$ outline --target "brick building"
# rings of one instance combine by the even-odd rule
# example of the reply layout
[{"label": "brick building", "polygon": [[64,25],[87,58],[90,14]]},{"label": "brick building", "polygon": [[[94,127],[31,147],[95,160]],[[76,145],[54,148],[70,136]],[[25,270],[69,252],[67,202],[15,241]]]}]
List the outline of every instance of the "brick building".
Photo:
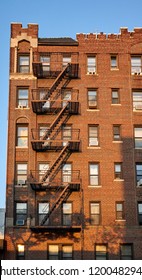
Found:
[{"label": "brick building", "polygon": [[133,32],[129,32],[126,28],[121,28],[120,34],[77,34],[76,39],[68,38],[38,38],[38,25],[29,23],[26,29],[20,23],[12,23],[11,28],[9,89],[9,116],[8,139],[7,181],[6,224],[5,232],[6,250],[4,259],[132,259],[142,259],[142,28],[135,28]]}]

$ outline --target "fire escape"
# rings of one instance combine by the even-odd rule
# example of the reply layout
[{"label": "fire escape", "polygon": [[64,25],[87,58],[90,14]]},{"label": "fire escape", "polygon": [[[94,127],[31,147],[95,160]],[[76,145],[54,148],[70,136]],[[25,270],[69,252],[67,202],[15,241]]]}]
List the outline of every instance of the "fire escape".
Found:
[{"label": "fire escape", "polygon": [[[62,176],[58,176],[62,171],[64,165],[71,154],[71,153],[79,151],[80,143],[80,134],[78,129],[71,129],[71,135],[70,139],[63,140],[62,135],[63,132],[66,128],[66,124],[69,118],[73,115],[77,115],[79,111],[78,92],[72,91],[72,98],[66,99],[68,100],[62,98],[62,83],[65,90],[66,85],[71,81],[69,80],[78,78],[78,64],[67,64],[65,68],[57,75],[49,89],[44,88],[42,92],[42,97],[40,94],[39,89],[33,90],[32,95],[32,108],[34,113],[39,114],[49,114],[55,116],[53,121],[48,128],[42,130],[42,134],[40,135],[40,129],[32,129],[32,138],[31,142],[33,150],[37,152],[45,152],[56,151],[57,155],[56,159],[51,163],[50,167],[46,170],[38,171],[40,170],[35,170],[30,172],[29,181],[30,185],[33,190],[37,192],[48,191],[54,190],[55,196],[48,212],[44,216],[44,217],[39,225],[31,228],[33,230],[42,230],[46,228],[50,229],[49,225],[46,226],[51,216],[59,206],[61,206],[63,202],[65,202],[72,192],[80,192],[80,172],[72,170],[64,180],[58,179]],[[45,78],[45,74],[42,68],[42,63],[33,63],[33,69],[34,75],[38,78]],[[80,231],[80,226],[76,226],[73,230]],[[61,88],[58,89],[59,84]]]}]

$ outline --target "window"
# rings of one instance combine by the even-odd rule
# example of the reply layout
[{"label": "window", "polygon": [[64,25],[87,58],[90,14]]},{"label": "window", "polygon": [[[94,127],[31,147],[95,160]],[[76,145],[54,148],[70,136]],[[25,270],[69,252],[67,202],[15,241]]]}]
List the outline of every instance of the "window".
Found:
[{"label": "window", "polygon": [[101,220],[100,206],[100,202],[91,202],[90,205],[90,221],[91,225],[99,225]]},{"label": "window", "polygon": [[120,247],[120,256],[121,260],[129,260],[133,259],[132,254],[132,244],[121,244]]},{"label": "window", "polygon": [[118,62],[117,55],[111,55],[111,69],[115,69],[118,68]]},{"label": "window", "polygon": [[89,125],[89,144],[90,148],[92,146],[98,146],[99,142],[98,135],[98,126],[93,126]]},{"label": "window", "polygon": [[142,127],[135,127],[134,130],[135,148],[140,148],[138,149],[142,148]]},{"label": "window", "polygon": [[25,258],[25,246],[22,244],[18,244],[17,247],[17,260],[24,260]]},{"label": "window", "polygon": [[21,226],[22,226],[26,225],[27,221],[27,203],[25,202],[17,202],[16,205],[16,215],[15,219],[16,225]]},{"label": "window", "polygon": [[21,185],[25,185],[27,180],[27,163],[17,163],[16,166],[16,184]]},{"label": "window", "polygon": [[96,57],[94,56],[88,56],[87,59],[87,74],[95,74],[96,72]]},{"label": "window", "polygon": [[137,91],[139,90],[133,90],[132,94],[133,96],[133,109],[138,110],[142,110],[142,90]]},{"label": "window", "polygon": [[64,142],[63,141],[63,145],[66,145],[68,141],[72,139],[72,133],[71,126],[67,126],[69,125],[65,126],[64,125],[62,132],[62,138]]},{"label": "window", "polygon": [[68,163],[64,164],[64,165],[62,169],[62,180],[65,184],[66,183],[69,182],[67,183],[71,182],[72,172],[72,164],[71,163]]},{"label": "window", "polygon": [[65,68],[70,62],[71,64],[71,56],[63,56],[63,68]]},{"label": "window", "polygon": [[137,184],[138,186],[142,186],[142,163],[136,163],[136,178]]},{"label": "window", "polygon": [[116,220],[124,220],[125,216],[124,218],[124,202],[116,202]]},{"label": "window", "polygon": [[19,88],[17,94],[17,107],[20,108],[27,108],[28,106],[28,89],[26,88]]},{"label": "window", "polygon": [[142,202],[138,202],[138,219],[139,225],[142,225]]},{"label": "window", "polygon": [[28,55],[19,55],[18,60],[18,72],[21,73],[29,73],[30,71],[30,56]]},{"label": "window", "polygon": [[73,250],[72,245],[63,245],[62,248],[62,259],[65,260],[72,260],[73,258]]},{"label": "window", "polygon": [[67,103],[67,101],[70,101],[72,97],[71,96],[71,90],[67,90],[63,92],[62,95],[63,102],[62,103],[63,108]]},{"label": "window", "polygon": [[16,145],[19,147],[23,148],[28,147],[28,127],[27,125],[19,124],[17,126],[17,141]]},{"label": "window", "polygon": [[97,108],[97,90],[88,90],[88,107],[89,109],[93,109]]},{"label": "window", "polygon": [[53,245],[53,244],[48,246],[48,256],[49,260],[62,260],[60,259],[67,260],[72,260],[73,258],[73,246],[71,245],[66,245],[62,244],[56,245],[57,244]]},{"label": "window", "polygon": [[43,139],[47,132],[48,132],[49,128],[49,126],[47,125],[43,125],[45,124],[39,126],[39,139]]},{"label": "window", "polygon": [[119,90],[115,89],[112,89],[112,93],[111,91],[112,97],[112,104],[119,104],[120,103]]},{"label": "window", "polygon": [[[49,203],[45,202],[39,202],[38,205],[38,221],[40,226],[41,224],[43,219],[45,218],[46,214],[50,213],[49,212]],[[47,219],[47,220],[44,224],[45,226],[49,224],[49,219]]]},{"label": "window", "polygon": [[99,164],[95,163],[90,163],[89,166],[89,181],[90,179],[89,184],[92,186],[97,186],[99,183]]},{"label": "window", "polygon": [[[43,178],[47,171],[48,171],[49,167],[49,163],[39,163],[39,181],[42,181]],[[49,182],[49,178],[48,179],[47,177],[46,182]]]},{"label": "window", "polygon": [[50,71],[50,56],[48,55],[40,55],[40,62],[42,62],[42,66],[43,72],[47,72]]},{"label": "window", "polygon": [[48,248],[48,254],[49,260],[58,260],[59,258],[59,245],[49,245]]},{"label": "window", "polygon": [[122,163],[115,163],[114,165],[115,179],[122,179],[123,178],[122,173]]},{"label": "window", "polygon": [[121,138],[120,133],[121,135],[120,130],[120,125],[113,125],[113,139],[114,141],[118,141],[122,139]]},{"label": "window", "polygon": [[107,245],[103,244],[96,244],[95,247],[95,259],[98,260],[106,260],[107,258]]},{"label": "window", "polygon": [[131,59],[131,74],[140,74],[142,71],[142,57],[140,56],[132,56]]},{"label": "window", "polygon": [[63,226],[71,226],[72,222],[72,203],[63,203],[62,207],[63,215]]}]

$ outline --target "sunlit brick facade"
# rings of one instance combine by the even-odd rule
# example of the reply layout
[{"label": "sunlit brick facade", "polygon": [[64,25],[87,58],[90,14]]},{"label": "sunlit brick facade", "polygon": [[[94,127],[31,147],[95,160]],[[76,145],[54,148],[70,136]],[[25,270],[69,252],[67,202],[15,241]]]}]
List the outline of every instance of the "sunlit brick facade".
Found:
[{"label": "sunlit brick facade", "polygon": [[6,220],[5,237],[5,259],[85,259],[142,259],[142,28],[135,28],[133,32],[129,32],[126,28],[121,28],[120,34],[77,34],[76,39],[68,38],[38,38],[38,25],[29,23],[26,29],[20,23],[12,23],[11,28],[9,90],[8,152],[7,167]]}]

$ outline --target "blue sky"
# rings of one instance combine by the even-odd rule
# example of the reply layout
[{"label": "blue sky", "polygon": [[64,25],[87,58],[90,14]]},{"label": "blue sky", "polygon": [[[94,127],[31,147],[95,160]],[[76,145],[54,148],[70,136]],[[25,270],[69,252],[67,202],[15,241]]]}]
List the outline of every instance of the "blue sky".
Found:
[{"label": "blue sky", "polygon": [[127,27],[131,31],[136,27],[142,27],[142,0],[99,0],[73,0],[69,1],[65,0],[40,0],[42,1],[34,0],[26,0],[22,1],[16,0],[0,0],[0,61],[1,71],[0,88],[1,103],[0,112],[0,141],[1,145],[0,156],[0,168],[1,172],[0,177],[0,208],[5,206],[6,169],[7,129],[8,103],[8,93],[9,83],[8,79],[9,71],[9,54],[10,32],[10,26],[11,22],[15,22],[22,23],[23,27],[26,27],[28,23],[37,23],[39,26],[39,37],[69,37],[76,38],[76,33],[94,33],[98,32],[111,33],[119,33],[121,27]]}]

